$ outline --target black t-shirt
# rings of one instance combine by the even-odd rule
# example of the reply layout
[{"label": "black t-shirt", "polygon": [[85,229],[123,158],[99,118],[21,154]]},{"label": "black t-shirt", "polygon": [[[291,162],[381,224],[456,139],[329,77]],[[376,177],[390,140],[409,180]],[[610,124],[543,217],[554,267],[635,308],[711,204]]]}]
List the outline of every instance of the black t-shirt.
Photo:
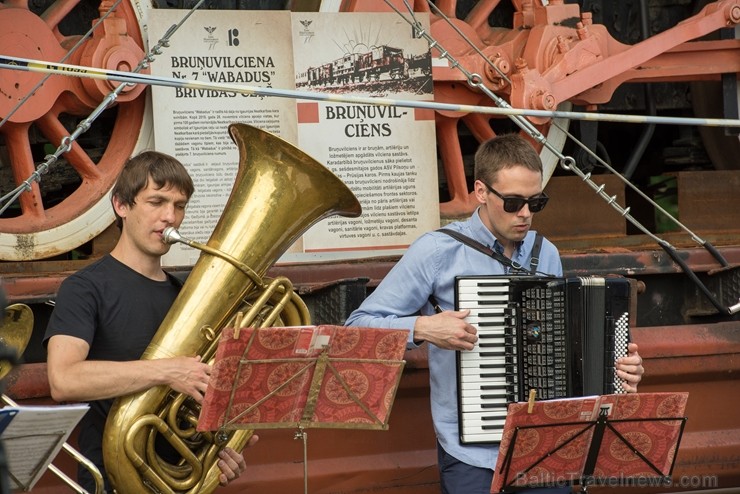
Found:
[{"label": "black t-shirt", "polygon": [[[44,345],[53,335],[67,335],[84,339],[90,346],[87,360],[129,361],[139,359],[148,345],[178,294],[181,286],[180,282],[170,275],[166,281],[154,281],[140,274],[109,255],[68,277],[60,287],[44,339]],[[101,400],[90,403],[90,410],[80,422],[79,451],[96,464],[103,474],[102,440],[105,421],[114,400]],[[78,481],[91,492],[95,489],[91,477],[86,470],[80,469]]]}]

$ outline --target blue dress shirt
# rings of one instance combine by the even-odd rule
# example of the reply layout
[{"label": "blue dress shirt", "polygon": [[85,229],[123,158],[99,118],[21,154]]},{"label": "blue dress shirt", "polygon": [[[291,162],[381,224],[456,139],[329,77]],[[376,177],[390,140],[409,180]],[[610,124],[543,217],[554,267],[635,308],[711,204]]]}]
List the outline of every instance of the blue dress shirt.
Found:
[{"label": "blue dress shirt", "polygon": [[[508,269],[499,262],[445,234],[436,231],[424,234],[411,245],[405,254],[357,310],[350,315],[345,324],[349,326],[402,329],[410,329],[408,348],[415,348],[413,329],[417,316],[434,314],[434,310],[428,300],[433,294],[442,310],[453,310],[455,275],[497,275],[508,274]],[[430,395],[432,416],[437,438],[445,451],[459,460],[473,466],[494,469],[499,447],[492,445],[476,445],[460,444],[458,422],[456,351],[442,349],[429,344]],[[476,210],[468,220],[448,224],[445,228],[457,231],[480,242],[492,249],[502,252],[502,246],[483,224]],[[562,266],[557,248],[549,240],[543,239],[537,271],[558,277],[562,276]],[[535,233],[531,230],[516,248],[512,261],[529,268]]]}]

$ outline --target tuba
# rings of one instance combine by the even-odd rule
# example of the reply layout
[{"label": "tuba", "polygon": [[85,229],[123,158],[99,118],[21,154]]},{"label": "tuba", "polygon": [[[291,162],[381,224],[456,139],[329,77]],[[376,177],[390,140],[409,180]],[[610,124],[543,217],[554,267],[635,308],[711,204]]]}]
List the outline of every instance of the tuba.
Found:
[{"label": "tuba", "polygon": [[[304,232],[321,219],[336,214],[349,217],[359,217],[362,208],[350,189],[325,167],[292,145],[269,133],[245,124],[231,124],[228,132],[238,147],[240,158],[235,184],[221,217],[176,300],[141,358],[148,359],[201,355],[204,361],[211,361],[222,329],[227,326],[258,327],[284,321],[289,325],[309,324],[308,311],[286,278],[270,280],[263,277],[267,270]],[[104,463],[112,485],[118,494],[137,494],[149,491],[164,493],[207,493],[218,487],[218,452],[227,446],[238,452],[244,448],[253,431],[196,433],[199,406],[194,400],[161,385],[143,392],[118,398],[111,409],[104,431],[103,446]],[[167,440],[182,458],[175,464],[162,460],[154,446],[157,434]]]}]

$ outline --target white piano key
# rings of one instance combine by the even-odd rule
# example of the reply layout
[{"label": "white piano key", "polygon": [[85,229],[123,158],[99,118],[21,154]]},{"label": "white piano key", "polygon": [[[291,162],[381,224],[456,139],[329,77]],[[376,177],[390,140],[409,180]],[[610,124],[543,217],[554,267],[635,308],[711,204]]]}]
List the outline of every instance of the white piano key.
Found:
[{"label": "white piano key", "polygon": [[495,392],[514,389],[514,385],[506,382],[503,380],[500,382],[474,383],[467,383],[460,387],[459,391],[464,393],[467,392],[475,392],[482,393]]},{"label": "white piano key", "polygon": [[478,422],[494,420],[499,419],[505,419],[507,415],[507,410],[489,410],[487,411],[478,411],[462,412],[466,419],[466,423],[469,419],[474,423]]},{"label": "white piano key", "polygon": [[483,323],[487,324],[489,327],[493,325],[497,325],[503,328],[507,326],[508,324],[507,318],[503,315],[491,317],[492,316],[482,316],[479,314],[474,314],[471,312],[465,319],[465,321],[473,325],[477,325]]},{"label": "white piano key", "polygon": [[475,347],[474,349],[464,352],[464,355],[461,354],[461,361],[489,361],[493,363],[504,365],[506,361],[503,353],[504,349],[503,347],[499,349],[495,348],[485,348]]},{"label": "white piano key", "polygon": [[471,405],[492,404],[499,404],[505,406],[512,397],[512,395],[505,390],[488,391],[484,392],[477,390],[462,390],[459,394],[463,404]]},{"label": "white piano key", "polygon": [[480,389],[484,386],[503,385],[510,385],[506,381],[504,377],[500,377],[498,382],[491,379],[486,380],[479,382],[464,382],[460,384],[460,389],[464,390],[467,389]]},{"label": "white piano key", "polygon": [[486,398],[479,396],[464,396],[459,396],[461,406],[464,410],[468,407],[474,407],[475,410],[484,410],[487,408],[494,409],[492,408],[505,409],[508,402],[506,397],[496,398]]},{"label": "white piano key", "polygon": [[505,309],[508,305],[508,295],[485,295],[473,300],[458,297],[457,303],[459,308],[468,308],[473,309],[475,308],[483,310],[487,308],[496,308]]},{"label": "white piano key", "polygon": [[463,427],[463,432],[482,433],[487,429],[491,430],[497,428],[502,431],[505,423],[506,417],[504,417],[491,420],[484,420],[467,418]]},{"label": "white piano key", "polygon": [[[495,364],[503,370],[507,362],[505,357],[492,357],[488,359],[481,359],[476,353],[474,356],[472,350],[467,356],[460,359],[461,367],[466,368],[475,368],[480,372],[483,370],[491,370],[491,368],[481,368],[482,363],[485,364]],[[470,374],[474,373],[476,371],[472,371]]]},{"label": "white piano key", "polygon": [[477,306],[463,307],[470,310],[469,317],[501,318],[503,322],[503,318],[506,313],[506,308],[502,306],[496,307],[483,307]]},{"label": "white piano key", "polygon": [[514,348],[513,342],[514,340],[512,336],[495,331],[478,331],[478,340],[475,344],[473,350],[466,350],[462,352],[472,352],[479,348],[485,348],[493,342],[499,342],[501,348],[508,347]]},{"label": "white piano key", "polygon": [[475,443],[500,443],[503,433],[501,432],[497,434],[471,434],[467,435],[462,438],[462,442],[470,444]]}]

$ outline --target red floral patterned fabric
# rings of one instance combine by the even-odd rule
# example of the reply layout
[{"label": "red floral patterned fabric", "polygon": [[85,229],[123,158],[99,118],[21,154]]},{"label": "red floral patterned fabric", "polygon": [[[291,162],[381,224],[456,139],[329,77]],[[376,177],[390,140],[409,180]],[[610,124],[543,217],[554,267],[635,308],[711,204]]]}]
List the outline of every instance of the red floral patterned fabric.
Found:
[{"label": "red floral patterned fabric", "polygon": [[[688,393],[634,393],[572,399],[535,402],[530,414],[528,403],[513,403],[509,407],[491,491],[498,494],[504,486],[544,485],[551,486],[589,482],[598,485],[630,485],[630,480],[665,477],[671,474],[681,433]],[[609,414],[592,475],[582,478],[590,448],[598,446],[594,440],[595,423],[602,407],[609,407]],[[511,456],[507,459],[516,431],[516,436]]]},{"label": "red floral patterned fabric", "polygon": [[246,328],[239,331],[238,338],[234,338],[234,328],[224,330],[220,339],[208,389],[205,396],[198,424],[199,431],[215,431],[224,425],[226,429],[338,427],[364,429],[386,429],[392,405],[404,365],[403,357],[408,335],[408,330],[391,330],[323,325],[319,326],[267,328],[260,329]]}]

